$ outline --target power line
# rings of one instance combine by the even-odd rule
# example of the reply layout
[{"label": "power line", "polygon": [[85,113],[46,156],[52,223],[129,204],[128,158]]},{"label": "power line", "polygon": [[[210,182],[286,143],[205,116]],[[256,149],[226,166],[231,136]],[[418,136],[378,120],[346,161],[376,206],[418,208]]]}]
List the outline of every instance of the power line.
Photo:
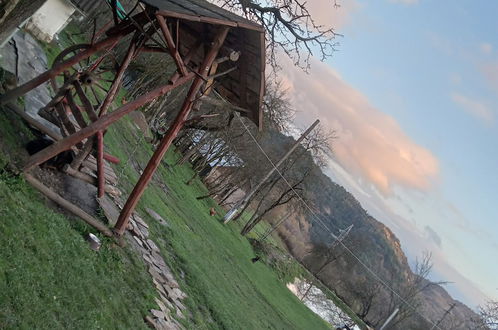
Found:
[{"label": "power line", "polygon": [[[324,228],[332,237],[336,241],[338,241],[338,238],[328,227],[320,218],[318,215],[308,204],[297,192],[279,170],[251,132],[247,126],[243,121],[237,111],[235,115],[237,117],[246,131],[257,146],[270,163],[275,169],[278,174],[284,181],[289,187],[300,201],[302,202],[319,224],[321,224]],[[351,250],[341,241],[339,241],[339,245],[340,245],[361,265],[378,281],[385,287],[390,291],[397,297],[407,306],[429,323],[435,328],[442,330],[436,323],[427,318],[423,315],[413,306],[407,301],[395,290],[391,287],[365,263]]]}]

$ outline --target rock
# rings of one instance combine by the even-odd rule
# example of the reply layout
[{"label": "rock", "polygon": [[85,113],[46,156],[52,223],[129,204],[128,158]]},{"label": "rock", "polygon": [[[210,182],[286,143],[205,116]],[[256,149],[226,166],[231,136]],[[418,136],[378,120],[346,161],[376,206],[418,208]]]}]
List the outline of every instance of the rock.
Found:
[{"label": "rock", "polygon": [[149,253],[142,253],[142,256],[146,263],[150,265],[151,264],[153,263],[152,259]]},{"label": "rock", "polygon": [[163,258],[161,254],[155,251],[152,251],[152,257],[155,262],[158,266],[166,266],[166,263],[165,263]]},{"label": "rock", "polygon": [[168,309],[165,305],[160,299],[156,298],[154,298],[156,303],[157,303],[162,312],[164,312],[166,315],[168,311]]},{"label": "rock", "polygon": [[169,225],[158,213],[151,209],[150,208],[146,208],[146,212],[153,218],[161,224],[169,227]]},{"label": "rock", "polygon": [[147,325],[152,328],[156,328],[156,325],[152,317],[148,315],[144,317],[144,319]]},{"label": "rock", "polygon": [[163,312],[158,310],[153,309],[149,311],[155,316],[153,317],[160,318],[164,318],[165,316]]},{"label": "rock", "polygon": [[158,290],[161,296],[162,293],[162,296],[167,297],[168,295],[163,286],[163,285],[160,284],[157,280],[153,278],[153,282],[157,290]]},{"label": "rock", "polygon": [[188,296],[185,293],[178,288],[173,288],[173,290],[177,296],[181,299],[184,299]]},{"label": "rock", "polygon": [[186,308],[179,300],[175,300],[174,303],[179,309],[183,311],[187,309]]},{"label": "rock", "polygon": [[140,247],[143,247],[144,246],[142,241],[139,237],[135,236],[132,236],[135,241],[137,242]]},{"label": "rock", "polygon": [[143,219],[135,213],[134,212],[133,217],[138,224],[141,225],[146,228],[149,229],[149,227]]},{"label": "rock", "polygon": [[160,283],[164,283],[165,281],[164,277],[159,273],[151,266],[150,265],[148,270],[150,274],[151,274],[154,279]]},{"label": "rock", "polygon": [[[168,309],[174,309],[174,305],[171,303],[167,297],[167,294],[160,291],[159,292],[159,293],[161,300],[165,305]],[[164,291],[163,287],[162,290]]]},{"label": "rock", "polygon": [[137,229],[138,230],[139,230],[144,238],[147,238],[149,235],[149,230],[147,228],[140,224],[138,224]]},{"label": "rock", "polygon": [[157,246],[151,239],[147,239],[147,241],[146,241],[148,246],[150,247],[152,251],[160,252],[159,248]]},{"label": "rock", "polygon": [[182,312],[178,307],[176,310],[176,314],[179,318],[184,319],[185,319],[185,317]]},{"label": "rock", "polygon": [[172,321],[168,321],[164,322],[166,323],[166,325],[167,328],[165,329],[172,330],[178,330],[183,328],[178,324],[173,322],[173,320]]},{"label": "rock", "polygon": [[176,294],[176,292],[171,287],[167,285],[163,285],[164,290],[165,290],[170,301],[174,302],[175,300],[179,298]]},{"label": "rock", "polygon": [[105,216],[107,219],[110,226],[114,227],[119,217],[120,213],[120,211],[114,202],[105,194],[102,198],[96,198],[100,206],[103,211]]}]

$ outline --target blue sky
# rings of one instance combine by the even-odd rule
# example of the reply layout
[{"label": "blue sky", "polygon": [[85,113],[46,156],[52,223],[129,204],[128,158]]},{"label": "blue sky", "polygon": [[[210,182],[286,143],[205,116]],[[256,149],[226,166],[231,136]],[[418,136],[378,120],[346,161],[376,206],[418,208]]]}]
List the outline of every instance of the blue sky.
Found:
[{"label": "blue sky", "polygon": [[498,210],[495,205],[498,200],[498,24],[496,17],[498,1],[465,1],[384,0],[378,1],[340,0],[341,8],[334,10],[328,0],[314,0],[309,2],[320,23],[335,25],[341,35],[339,50],[326,64],[315,61],[308,76],[288,64],[283,65],[283,77],[298,113],[296,119],[299,124],[305,125],[318,117],[328,127],[337,131],[338,138],[334,143],[335,155],[328,174],[352,192],[369,212],[392,229],[401,240],[401,244],[411,261],[426,249],[434,253],[433,278],[455,282],[446,287],[455,297],[474,307],[488,299],[498,299]]}]

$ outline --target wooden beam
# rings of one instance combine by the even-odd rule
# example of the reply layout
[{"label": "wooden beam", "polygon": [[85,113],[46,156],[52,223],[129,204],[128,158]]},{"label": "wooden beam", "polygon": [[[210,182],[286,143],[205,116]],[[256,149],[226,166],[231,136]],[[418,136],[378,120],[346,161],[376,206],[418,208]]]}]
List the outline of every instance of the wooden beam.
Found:
[{"label": "wooden beam", "polygon": [[40,191],[40,192],[53,201],[70,212],[79,217],[87,223],[101,232],[106,236],[111,237],[113,236],[112,231],[104,224],[87,213],[77,206],[66,200],[46,186],[41,182],[35,178],[30,174],[24,172],[24,177],[32,186]]},{"label": "wooden beam", "polygon": [[156,18],[158,22],[166,42],[168,49],[176,64],[181,75],[184,76],[187,74],[187,69],[181,57],[177,48],[176,47],[171,34],[167,26],[166,21],[162,15],[156,14]]},{"label": "wooden beam", "polygon": [[126,55],[122,62],[107,94],[99,110],[99,117],[105,115],[109,107],[114,100],[123,79],[125,72],[132,60],[136,52],[136,46],[134,42],[132,42],[129,47]]}]

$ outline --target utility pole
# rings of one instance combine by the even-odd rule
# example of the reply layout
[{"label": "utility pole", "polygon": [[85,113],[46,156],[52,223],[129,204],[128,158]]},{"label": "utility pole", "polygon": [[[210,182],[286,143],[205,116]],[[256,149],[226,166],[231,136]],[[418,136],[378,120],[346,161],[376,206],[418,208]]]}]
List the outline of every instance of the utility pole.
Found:
[{"label": "utility pole", "polygon": [[439,325],[451,311],[455,306],[456,308],[456,303],[453,303],[445,312],[441,318],[437,323],[435,323],[431,329],[432,330],[439,327]]},{"label": "utility pole", "polygon": [[393,313],[392,313],[381,327],[379,330],[384,330],[388,324],[392,321],[399,311],[399,308],[396,308]]},{"label": "utility pole", "polygon": [[250,201],[253,196],[261,187],[274,173],[283,162],[288,158],[304,139],[318,124],[320,120],[316,120],[300,137],[281,159],[277,162],[254,188],[250,192],[246,194],[244,198],[240,201],[230,210],[226,214],[223,219],[225,224],[232,220],[239,210],[243,208]]}]

